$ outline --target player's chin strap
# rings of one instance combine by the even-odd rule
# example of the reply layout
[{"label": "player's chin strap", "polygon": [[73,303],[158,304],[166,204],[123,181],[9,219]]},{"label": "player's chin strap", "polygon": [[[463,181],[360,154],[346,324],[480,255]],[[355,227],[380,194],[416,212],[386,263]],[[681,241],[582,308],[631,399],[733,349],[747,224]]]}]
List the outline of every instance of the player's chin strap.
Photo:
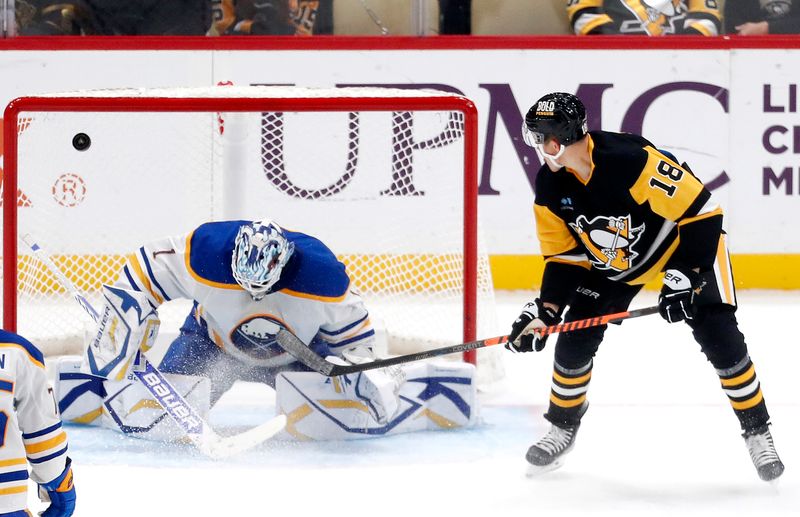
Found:
[{"label": "player's chin strap", "polygon": [[[329,377],[337,376],[421,360],[444,355],[472,350],[506,343],[509,336],[502,336],[468,342],[451,346],[359,364],[345,365],[338,365],[328,361],[317,354],[291,332],[282,328],[277,335],[278,344],[285,350],[303,364],[315,371]],[[628,319],[659,313],[659,306],[644,308],[616,313],[544,327],[537,332],[543,336],[562,332],[566,332],[618,322]]]},{"label": "player's chin strap", "polygon": [[[270,438],[282,430],[286,423],[286,415],[279,415],[265,423],[237,435],[226,437],[219,436],[147,358],[142,352],[138,350],[134,362],[133,372],[161,406],[198,449],[207,456],[216,459],[228,457],[252,448]],[[84,310],[97,322],[99,315],[85,297],[80,294],[75,286],[58,267],[40,245],[35,242],[30,235],[23,235],[21,239],[69,292]]]}]

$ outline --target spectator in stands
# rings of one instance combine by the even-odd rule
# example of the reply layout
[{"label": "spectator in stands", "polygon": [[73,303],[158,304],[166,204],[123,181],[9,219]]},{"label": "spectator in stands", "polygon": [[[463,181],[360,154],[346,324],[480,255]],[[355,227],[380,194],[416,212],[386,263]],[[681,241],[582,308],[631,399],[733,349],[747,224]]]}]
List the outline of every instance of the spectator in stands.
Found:
[{"label": "spectator in stands", "polygon": [[632,34],[658,36],[665,35],[694,35],[715,36],[721,33],[721,14],[716,0],[641,0],[633,2],[628,0],[568,0],[567,5],[567,13],[574,33],[579,35],[598,34]]},{"label": "spectator in stands", "polygon": [[23,35],[202,35],[210,24],[210,10],[206,0],[172,0],[165,2],[158,0],[138,0],[134,3],[127,0],[16,0],[15,9],[18,34]]},{"label": "spectator in stands", "polygon": [[800,34],[800,6],[790,0],[728,0],[724,7],[724,16],[726,28],[728,33],[743,35],[789,34]]},{"label": "spectator in stands", "polygon": [[19,35],[39,36],[44,35],[74,35],[95,34],[99,33],[91,7],[84,0],[76,0],[65,2],[59,2],[55,0],[16,0],[15,7],[15,14],[17,31]]},{"label": "spectator in stands", "polygon": [[333,25],[332,0],[171,0],[166,2],[159,0],[50,0],[16,0],[17,31],[21,35],[167,35],[173,36],[192,35],[252,34],[257,35],[292,35],[331,34]]},{"label": "spectator in stands", "polygon": [[472,0],[439,0],[439,33],[443,35],[450,34],[471,34],[471,12]]},{"label": "spectator in stands", "polygon": [[211,0],[214,22],[207,34],[212,35],[308,35],[332,33],[332,0],[262,0],[257,2],[253,0]]}]

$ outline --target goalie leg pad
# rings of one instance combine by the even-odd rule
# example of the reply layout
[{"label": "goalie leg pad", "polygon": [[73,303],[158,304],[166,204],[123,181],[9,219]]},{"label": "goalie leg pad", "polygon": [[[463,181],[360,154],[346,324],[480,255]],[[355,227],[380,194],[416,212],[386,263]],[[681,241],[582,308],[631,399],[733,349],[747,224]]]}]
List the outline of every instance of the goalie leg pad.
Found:
[{"label": "goalie leg pad", "polygon": [[[81,372],[82,359],[78,356],[66,356],[57,361],[54,382],[55,394],[63,420],[81,424],[97,425],[142,438],[159,441],[172,441],[181,439],[186,435],[166,413],[146,387],[132,374],[120,381],[112,381]],[[207,418],[210,407],[210,381],[207,377],[173,374],[163,374],[172,385],[203,418]]]},{"label": "goalie leg pad", "polygon": [[365,402],[354,395],[355,375],[328,378],[313,372],[283,372],[276,377],[277,411],[287,416],[287,425],[281,436],[285,440],[331,440],[356,439],[424,430],[451,429],[472,426],[479,420],[474,366],[470,364],[435,361],[400,366],[404,382],[398,387],[398,411],[385,423],[379,423],[372,415]]},{"label": "goalie leg pad", "polygon": [[[100,425],[103,409],[103,403],[106,393],[103,378],[82,372],[83,358],[79,356],[64,356],[58,358],[53,367],[55,371],[53,375],[55,396],[58,403],[59,411],[63,420],[77,423]],[[47,363],[49,369],[52,363]]]}]

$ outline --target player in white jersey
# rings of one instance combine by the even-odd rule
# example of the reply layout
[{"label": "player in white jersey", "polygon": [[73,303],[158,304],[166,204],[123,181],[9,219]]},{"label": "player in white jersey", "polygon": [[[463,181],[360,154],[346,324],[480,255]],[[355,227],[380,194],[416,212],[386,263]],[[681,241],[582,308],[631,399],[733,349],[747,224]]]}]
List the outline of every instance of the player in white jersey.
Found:
[{"label": "player in white jersey", "polygon": [[[53,394],[46,377],[43,354],[27,340],[16,334],[0,329],[0,517],[19,517],[32,515],[27,511],[27,487],[29,477],[40,486],[40,497],[51,502],[50,506],[42,513],[42,517],[70,517],[74,512],[76,496],[70,459],[67,455],[67,438],[64,431]],[[29,464],[31,468],[30,476],[27,468]]]},{"label": "player in white jersey", "polygon": [[284,230],[273,222],[224,221],[204,224],[187,235],[162,240],[143,247],[130,257],[116,286],[143,292],[154,306],[176,298],[190,298],[196,303],[181,329],[180,336],[172,343],[159,368],[164,372],[203,375],[212,378],[212,404],[236,379],[273,383],[278,371],[305,369],[277,345],[275,337],[280,328],[287,328],[323,356],[340,356],[356,352],[371,358],[374,332],[366,309],[359,295],[352,291],[345,267],[321,241],[306,234]]},{"label": "player in white jersey", "polygon": [[[107,313],[123,315],[117,322],[101,324],[94,342],[86,349],[87,372],[107,379],[123,381],[133,359],[133,348],[148,349],[158,328],[157,307],[174,299],[193,299],[194,305],[177,338],[171,343],[159,367],[165,373],[197,376],[211,379],[210,402],[211,406],[238,380],[262,382],[274,387],[276,375],[281,372],[309,370],[277,345],[276,334],[283,328],[288,329],[322,356],[356,361],[373,359],[374,330],[367,311],[359,295],[352,290],[345,267],[321,241],[303,233],[285,230],[270,220],[254,221],[238,220],[206,223],[187,234],[159,240],[141,247],[130,256],[114,285],[104,287]],[[378,382],[381,371],[359,375],[353,387],[354,396],[363,402],[376,421],[385,423],[397,410],[396,386],[388,386],[391,382]],[[123,339],[118,336],[121,328],[125,330]]]},{"label": "player in white jersey", "polygon": [[158,367],[201,416],[238,380],[264,383],[276,389],[276,409],[287,416],[286,434],[297,440],[351,439],[427,429],[455,428],[474,424],[478,418],[473,364],[413,364],[400,368],[375,369],[331,378],[313,372],[285,352],[275,341],[279,331],[286,328],[321,356],[342,364],[374,360],[375,331],[361,297],[352,288],[344,264],[316,237],[283,229],[271,220],[253,221],[236,220],[205,223],[189,233],[152,242],[130,255],[113,286],[103,286],[105,304],[97,331],[86,350],[82,366],[78,360],[59,364],[57,392],[65,419],[81,423],[96,423],[128,433],[159,440],[172,440],[181,436],[130,371],[138,350],[148,351],[159,329],[158,308],[170,300],[187,299],[195,302],[176,339],[169,345]]}]

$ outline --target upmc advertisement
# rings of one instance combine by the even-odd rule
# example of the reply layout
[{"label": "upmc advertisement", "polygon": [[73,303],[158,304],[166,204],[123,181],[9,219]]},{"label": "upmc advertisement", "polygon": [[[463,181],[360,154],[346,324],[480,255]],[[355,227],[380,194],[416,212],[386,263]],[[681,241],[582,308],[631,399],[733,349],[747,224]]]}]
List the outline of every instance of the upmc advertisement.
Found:
[{"label": "upmc advertisement", "polygon": [[4,105],[17,96],[96,88],[210,86],[220,83],[286,85],[313,87],[358,86],[428,87],[459,93],[473,100],[478,107],[480,130],[479,171],[480,217],[498,288],[533,288],[541,268],[532,211],[534,178],[541,164],[535,152],[521,141],[520,128],[526,111],[539,96],[552,91],[576,92],[588,107],[590,128],[639,133],[688,164],[709,187],[725,211],[725,225],[740,287],[799,288],[794,272],[800,264],[800,234],[794,230],[800,196],[800,124],[795,70],[800,70],[800,50],[770,49],[683,49],[677,50],[535,49],[277,50],[10,50],[0,53],[4,81],[0,85],[0,100]]}]

